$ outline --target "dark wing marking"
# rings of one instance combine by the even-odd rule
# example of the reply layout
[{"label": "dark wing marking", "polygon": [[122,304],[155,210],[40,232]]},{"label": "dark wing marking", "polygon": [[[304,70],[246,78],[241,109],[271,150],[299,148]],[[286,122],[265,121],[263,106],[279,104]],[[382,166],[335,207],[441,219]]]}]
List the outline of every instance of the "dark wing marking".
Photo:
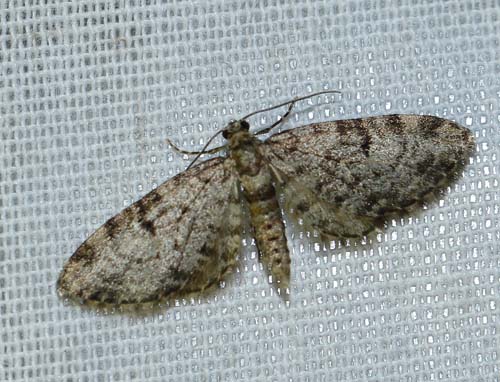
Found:
[{"label": "dark wing marking", "polygon": [[[225,229],[224,224],[229,212],[220,205],[233,204],[232,192],[236,179],[225,167],[223,158],[214,158],[172,178],[109,220],[82,244],[66,264],[58,280],[58,290],[62,295],[78,299],[111,303],[139,303],[158,300],[164,297],[176,296],[180,293],[203,289],[220,277],[234,261],[235,251],[221,254],[221,247],[215,244]],[[199,275],[208,269],[207,278]]]},{"label": "dark wing marking", "polygon": [[[384,220],[389,214],[406,212],[410,207],[441,190],[462,170],[475,145],[470,131],[451,121],[436,117],[412,115],[389,115],[359,119],[319,123],[293,129],[272,136],[261,145],[261,150],[270,162],[290,178],[307,188],[323,201],[332,205],[347,217],[363,217],[373,221]],[[349,234],[348,219],[341,223],[347,225],[345,234]]]}]

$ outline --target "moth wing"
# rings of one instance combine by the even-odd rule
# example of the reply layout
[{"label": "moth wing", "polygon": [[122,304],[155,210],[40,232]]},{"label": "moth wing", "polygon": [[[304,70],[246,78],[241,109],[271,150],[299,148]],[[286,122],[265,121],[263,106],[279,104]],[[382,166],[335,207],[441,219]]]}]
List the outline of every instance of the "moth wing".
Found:
[{"label": "moth wing", "polygon": [[[214,158],[179,174],[161,185],[108,221],[86,240],[68,260],[58,280],[58,290],[62,295],[87,301],[96,301],[110,303],[140,303],[154,301],[192,291],[202,290],[220,279],[226,270],[234,263],[237,250],[233,245],[221,246],[217,244],[221,236],[231,233],[233,244],[239,240],[239,232],[235,233],[240,216],[237,210],[234,191],[236,179],[224,164],[225,159]],[[233,223],[229,231],[224,224],[229,217]]]},{"label": "moth wing", "polygon": [[298,178],[288,176],[270,163],[270,165],[273,170],[274,177],[278,182],[278,188],[283,193],[285,210],[291,212],[298,219],[302,219],[304,226],[310,229],[316,230],[327,237],[345,238],[362,236],[368,233],[374,229],[376,225],[375,219],[369,217],[354,215],[341,207],[326,201],[309,188],[305,182],[301,182]]},{"label": "moth wing", "polygon": [[469,130],[449,120],[431,116],[405,115],[388,115],[368,118],[317,123],[275,134],[263,143],[261,151],[271,163],[293,181],[290,185],[289,197],[297,200],[290,205],[299,204],[298,191],[294,192],[293,188],[309,190],[309,196],[301,199],[306,201],[301,207],[304,213],[314,212],[312,206],[319,203],[324,207],[333,209],[330,219],[338,219],[335,232],[322,232],[339,237],[359,236],[366,233],[362,228],[379,224],[392,214],[405,213],[413,206],[442,190],[463,168],[474,147],[474,140]]},{"label": "moth wing", "polygon": [[228,197],[223,203],[222,213],[218,228],[214,239],[210,241],[214,252],[217,256],[217,261],[210,261],[198,269],[192,276],[189,282],[184,289],[185,293],[195,292],[205,289],[221,280],[223,275],[235,262],[236,258],[240,252],[241,246],[243,223],[244,216],[239,193],[239,182],[234,179],[230,185]]}]

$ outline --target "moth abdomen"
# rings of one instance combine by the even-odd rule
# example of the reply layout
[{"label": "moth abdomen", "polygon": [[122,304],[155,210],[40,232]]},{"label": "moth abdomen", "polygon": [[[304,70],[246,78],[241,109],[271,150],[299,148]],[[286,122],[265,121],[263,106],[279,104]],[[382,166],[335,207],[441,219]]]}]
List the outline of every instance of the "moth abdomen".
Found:
[{"label": "moth abdomen", "polygon": [[[251,222],[260,256],[262,262],[280,285],[283,289],[288,286],[290,275],[290,261],[282,216],[269,166],[262,157],[259,151],[260,141],[251,138],[250,132],[241,132],[229,138],[238,140],[238,144],[230,143],[230,156],[234,159],[235,165],[243,190],[243,194],[249,206]],[[241,137],[248,133],[248,138]]]},{"label": "moth abdomen", "polygon": [[272,197],[262,200],[255,200],[249,203],[251,222],[262,261],[280,285],[284,287],[288,286],[290,275],[290,260],[285,233],[285,229],[281,214],[281,210],[274,192]]}]

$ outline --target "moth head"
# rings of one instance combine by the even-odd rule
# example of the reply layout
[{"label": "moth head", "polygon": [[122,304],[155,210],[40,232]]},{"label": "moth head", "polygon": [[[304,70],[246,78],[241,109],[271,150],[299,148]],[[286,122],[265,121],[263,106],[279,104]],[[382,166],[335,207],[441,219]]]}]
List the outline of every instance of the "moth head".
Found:
[{"label": "moth head", "polygon": [[239,132],[244,131],[248,132],[250,127],[249,123],[245,120],[236,120],[238,121],[233,121],[228,124],[224,129],[222,133],[222,134],[225,139],[229,139],[234,134]]}]

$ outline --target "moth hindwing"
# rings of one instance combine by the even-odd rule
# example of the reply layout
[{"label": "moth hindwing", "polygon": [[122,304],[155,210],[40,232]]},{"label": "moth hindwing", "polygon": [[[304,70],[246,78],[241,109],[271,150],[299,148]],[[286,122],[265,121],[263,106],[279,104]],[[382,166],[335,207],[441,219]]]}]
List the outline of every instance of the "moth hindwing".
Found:
[{"label": "moth hindwing", "polygon": [[[203,290],[219,282],[234,263],[240,247],[243,216],[249,216],[262,262],[282,289],[288,286],[290,275],[290,259],[280,207],[277,195],[283,192],[286,210],[302,218],[308,228],[319,232],[322,236],[337,238],[359,238],[382,224],[390,215],[407,213],[410,208],[442,190],[462,169],[474,147],[473,137],[468,130],[451,121],[431,116],[403,115],[388,115],[368,118],[317,123],[282,132],[262,141],[249,131],[249,125],[244,119],[229,123],[223,130],[228,155],[203,162],[172,178],[109,220],[84,242],[68,260],[58,280],[58,290],[62,295],[83,300],[119,304],[149,302]],[[246,204],[248,213],[241,210]]]}]

